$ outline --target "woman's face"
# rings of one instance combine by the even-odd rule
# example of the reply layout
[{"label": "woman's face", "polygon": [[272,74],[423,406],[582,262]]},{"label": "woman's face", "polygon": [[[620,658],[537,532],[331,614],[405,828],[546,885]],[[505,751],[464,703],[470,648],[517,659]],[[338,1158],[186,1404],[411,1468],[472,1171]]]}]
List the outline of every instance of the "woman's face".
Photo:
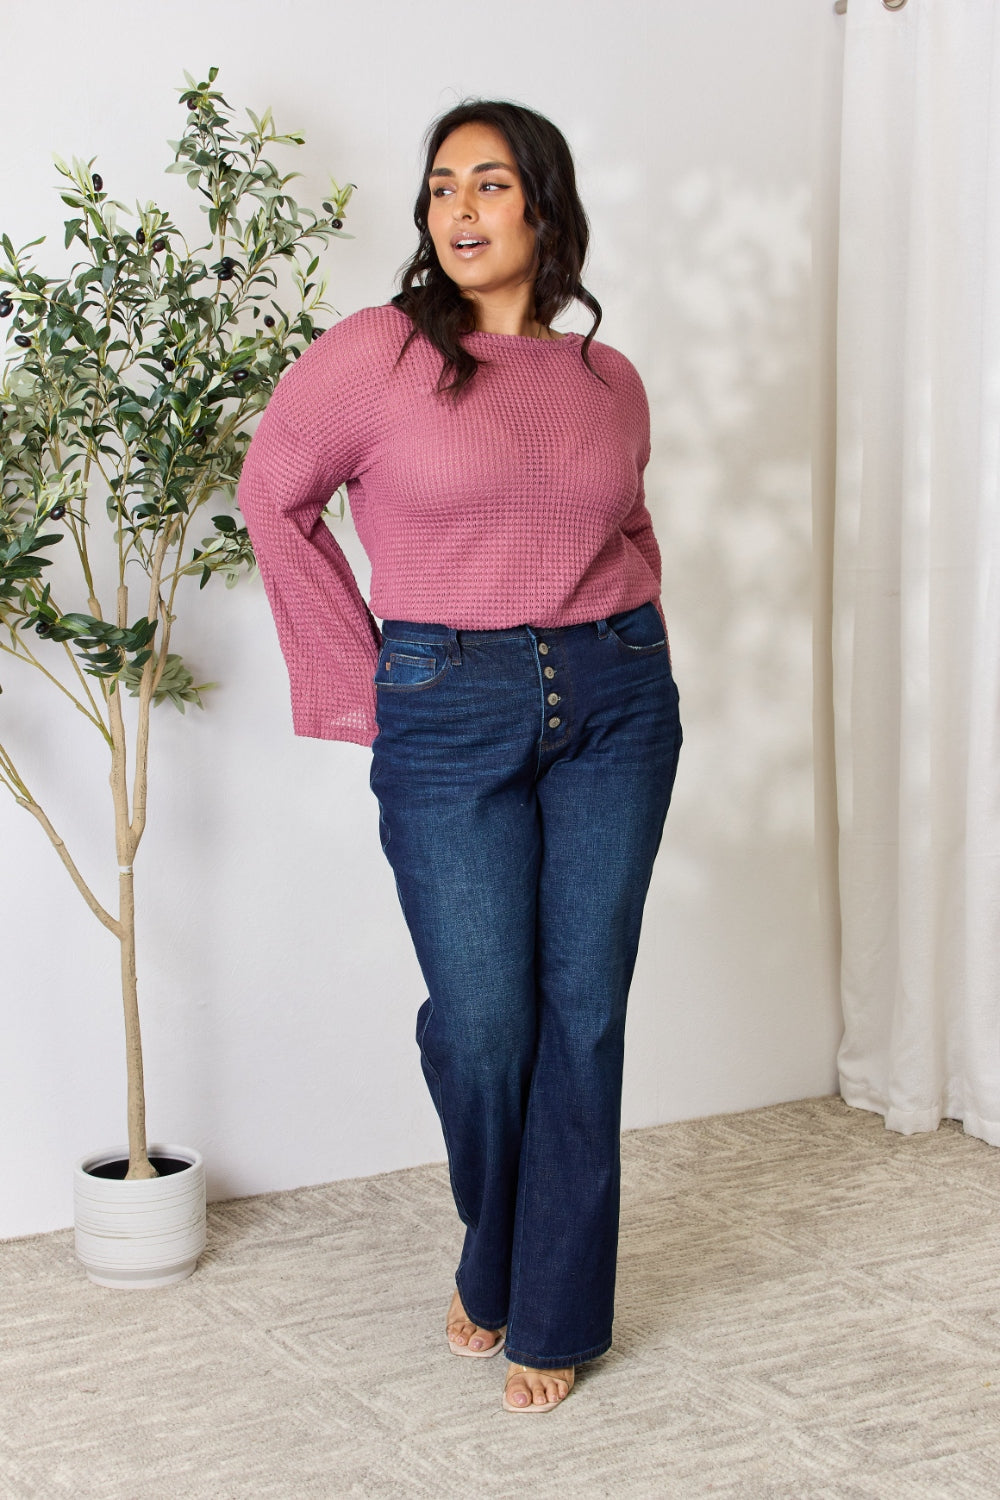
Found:
[{"label": "woman's face", "polygon": [[475,298],[513,292],[535,278],[536,236],[524,217],[526,203],[521,181],[511,150],[498,130],[483,123],[468,123],[451,132],[437,152],[429,175],[430,199],[427,216],[428,228],[442,269],[465,294]]}]

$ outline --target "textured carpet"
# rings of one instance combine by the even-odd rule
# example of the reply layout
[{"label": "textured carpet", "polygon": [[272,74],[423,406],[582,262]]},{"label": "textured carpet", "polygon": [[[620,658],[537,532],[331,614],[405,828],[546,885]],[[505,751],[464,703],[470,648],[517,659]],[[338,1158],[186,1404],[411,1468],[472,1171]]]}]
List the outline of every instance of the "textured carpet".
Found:
[{"label": "textured carpet", "polygon": [[498,1405],[506,1360],[459,1360],[447,1353],[442,1326],[461,1238],[442,1165],[210,1205],[208,1248],[193,1278],[164,1292],[117,1292],[92,1286],[74,1260],[70,1231],[1,1243],[3,1346],[0,1367],[0,1494],[7,1500],[71,1496],[78,1500],[239,1500],[362,1497],[601,1497],[829,1500],[995,1500],[1000,1493],[1000,1154],[947,1122],[937,1133],[906,1138],[885,1131],[880,1119],[826,1098],[626,1134],[618,1308],[613,1351],[582,1369],[567,1404],[540,1420],[504,1414]]}]

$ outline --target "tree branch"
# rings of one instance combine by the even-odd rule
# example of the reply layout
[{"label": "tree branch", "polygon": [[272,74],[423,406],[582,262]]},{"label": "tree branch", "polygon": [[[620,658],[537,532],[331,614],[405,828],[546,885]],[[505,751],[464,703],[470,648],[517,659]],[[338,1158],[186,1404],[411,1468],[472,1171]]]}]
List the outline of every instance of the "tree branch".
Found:
[{"label": "tree branch", "polygon": [[181,522],[177,517],[164,531],[157,544],[150,576],[150,585],[147,620],[161,618],[163,627],[158,652],[154,652],[145,664],[140,683],[132,800],[132,817],[129,829],[133,854],[144,832],[146,817],[147,780],[150,714],[156,689],[166,665],[167,647],[169,640],[169,619],[163,617],[162,602],[160,598],[160,582],[166,555]]},{"label": "tree branch", "polygon": [[[22,644],[22,650],[16,650],[0,640],[0,649],[37,670],[57,687],[91,723],[95,726],[110,745],[111,741],[107,727],[98,714],[96,702],[93,713],[53,674],[46,669],[28,647]],[[94,701],[88,691],[88,696]]]},{"label": "tree branch", "polygon": [[0,744],[0,780],[11,790],[17,803],[27,811],[39,822],[91,911],[105,927],[120,939],[122,935],[120,923],[104,908],[90,889],[61,839],[42,808],[33,798],[4,747]]}]

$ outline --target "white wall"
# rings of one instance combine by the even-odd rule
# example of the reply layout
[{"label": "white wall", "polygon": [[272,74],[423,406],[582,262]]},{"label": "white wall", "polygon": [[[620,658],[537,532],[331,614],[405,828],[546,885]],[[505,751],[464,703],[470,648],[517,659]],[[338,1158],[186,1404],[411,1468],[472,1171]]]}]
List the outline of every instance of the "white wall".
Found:
[{"label": "white wall", "polygon": [[[674,803],[650,898],[630,1017],[624,1125],[636,1126],[832,1091],[838,1031],[830,931],[817,892],[830,882],[828,795],[822,783],[820,855],[813,832],[811,529],[814,503],[823,527],[828,486],[832,213],[836,202],[838,24],[828,0],[616,0],[512,0],[503,8],[450,1],[212,5],[175,0],[24,4],[5,5],[0,224],[18,245],[47,232],[36,263],[59,266],[63,216],[50,152],[97,159],[108,193],[128,203],[152,197],[192,220],[183,179],[161,175],[182,125],[183,68],[201,78],[213,62],[231,104],[273,108],[279,128],[303,127],[308,146],[290,156],[305,203],[323,196],[327,173],[359,183],[348,226],[357,239],[330,247],[331,297],[342,313],[386,299],[410,245],[420,135],[433,115],[467,93],[518,98],[550,114],[571,139],[595,236],[588,282],[606,309],[602,336],[632,357],[648,384],[655,432],[647,490],[666,561],[664,590],[687,734]],[[176,640],[201,680],[219,680],[206,713],[157,711],[148,835],[139,855],[140,977],[151,1141],[194,1143],[207,1154],[210,1197],[223,1198],[394,1168],[444,1156],[412,1034],[423,989],[378,843],[366,750],[292,738],[283,666],[260,584],[188,591]],[[3,862],[4,1044],[0,1060],[0,1234],[16,1235],[69,1224],[71,1161],[124,1138],[124,1075],[115,943],[86,911],[36,825],[8,799],[0,803]],[[0,657],[0,734],[106,902],[114,897],[114,860],[101,744]],[[362,576],[365,560],[345,525],[344,543]]]}]

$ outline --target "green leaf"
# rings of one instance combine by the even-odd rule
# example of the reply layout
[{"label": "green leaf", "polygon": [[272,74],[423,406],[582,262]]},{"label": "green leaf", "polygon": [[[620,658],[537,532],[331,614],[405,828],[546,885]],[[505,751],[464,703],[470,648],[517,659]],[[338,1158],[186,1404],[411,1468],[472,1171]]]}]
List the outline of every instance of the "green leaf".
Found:
[{"label": "green leaf", "polygon": [[60,624],[70,630],[89,634],[92,627],[99,623],[91,615],[79,614],[71,614],[60,617]]},{"label": "green leaf", "polygon": [[[153,696],[153,702],[157,705],[169,699],[182,713],[187,702],[194,702],[200,709],[204,707],[200,694],[219,685],[215,683],[205,683],[196,686],[193,677],[178,654],[168,652],[156,691]],[[122,675],[129,693],[137,697],[141,689],[142,668],[153,653],[147,651],[142,653],[126,666]]]}]

